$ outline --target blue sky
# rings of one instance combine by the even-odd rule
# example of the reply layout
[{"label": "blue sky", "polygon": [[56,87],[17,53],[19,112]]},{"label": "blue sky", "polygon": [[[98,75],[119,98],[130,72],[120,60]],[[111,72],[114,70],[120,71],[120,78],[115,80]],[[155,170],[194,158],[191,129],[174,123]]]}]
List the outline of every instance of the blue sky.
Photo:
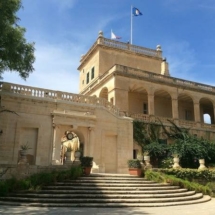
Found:
[{"label": "blue sky", "polygon": [[35,42],[35,52],[36,60],[34,66],[35,70],[26,81],[22,80],[16,72],[5,72],[3,75],[3,81],[43,88],[78,93],[79,77],[79,73],[77,69],[81,55],[87,52],[96,39],[100,30],[103,30],[105,38],[110,38],[111,28],[115,34],[122,37],[121,41],[126,42],[130,40],[130,31],[131,5],[136,6],[144,15],[133,18],[133,44],[136,45],[154,49],[159,43],[162,47],[163,53],[163,57],[166,57],[169,64],[171,76],[211,85],[215,85],[215,0],[111,0],[23,0],[23,8],[17,13],[21,20],[19,24],[27,29],[25,36],[28,42]]}]

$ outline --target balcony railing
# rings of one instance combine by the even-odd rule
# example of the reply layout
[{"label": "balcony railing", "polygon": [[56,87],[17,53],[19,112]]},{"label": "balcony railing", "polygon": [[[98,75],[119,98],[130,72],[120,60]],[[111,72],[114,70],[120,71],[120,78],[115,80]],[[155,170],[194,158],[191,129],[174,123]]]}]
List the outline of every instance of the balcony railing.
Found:
[{"label": "balcony railing", "polygon": [[117,41],[105,38],[102,36],[100,36],[97,40],[91,47],[85,55],[83,55],[81,61],[82,61],[88,57],[86,56],[90,56],[89,55],[94,49],[97,45],[101,45],[118,49],[135,53],[142,54],[153,57],[162,58],[162,51],[160,48],[160,47],[155,50],[156,49],[151,49],[139,46],[134,45],[127,43]]},{"label": "balcony railing", "polygon": [[[140,120],[146,122],[151,122],[160,123],[160,121],[165,125],[171,126],[171,122],[170,124],[169,120],[173,122],[182,127],[193,128],[197,128],[197,122],[188,120],[178,119],[176,120],[172,118],[163,117],[159,116],[150,115],[139,113],[127,114],[131,117],[137,120]],[[214,130],[215,128],[215,124],[213,124],[199,123],[200,127],[201,128],[205,129]]]},{"label": "balcony railing", "polygon": [[112,113],[120,117],[120,113],[119,109],[110,102],[103,98],[100,98],[91,96],[87,96],[65,92],[59,91],[55,91],[47,89],[32,87],[21,85],[9,83],[1,82],[0,85],[0,92],[18,95],[18,96],[22,96],[38,98],[43,99],[57,101],[55,100],[62,101],[66,101],[70,102],[86,104],[100,106],[105,108]]}]

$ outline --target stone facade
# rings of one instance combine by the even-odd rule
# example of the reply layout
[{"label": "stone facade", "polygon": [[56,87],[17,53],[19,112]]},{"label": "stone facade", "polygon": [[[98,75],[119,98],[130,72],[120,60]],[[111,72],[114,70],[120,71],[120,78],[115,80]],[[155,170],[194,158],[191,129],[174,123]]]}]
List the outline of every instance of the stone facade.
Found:
[{"label": "stone facade", "polygon": [[[28,143],[32,147],[28,151],[28,162],[30,166],[45,167],[54,167],[62,165],[61,156],[61,139],[66,130],[73,131],[78,135],[84,156],[93,156],[97,172],[122,173],[128,173],[127,160],[133,158],[133,150],[139,147],[133,143],[133,119],[139,119],[149,122],[155,122],[158,118],[166,125],[170,125],[169,119],[173,121],[180,126],[191,128],[191,133],[211,139],[215,138],[214,122],[215,108],[215,87],[171,77],[166,60],[162,58],[162,51],[159,45],[154,50],[115,41],[104,38],[101,31],[97,40],[86,54],[82,56],[79,67],[80,75],[80,94],[75,94],[8,83],[0,83],[0,104],[1,110],[11,110],[0,112],[0,166],[15,166],[19,161],[20,145]],[[204,114],[209,114],[212,123],[204,123]]]},{"label": "stone facade", "polygon": [[1,112],[0,128],[2,132],[0,136],[0,164],[17,164],[19,160],[19,155],[20,145],[28,143],[32,149],[28,149],[28,160],[29,164],[39,166],[62,165],[60,158],[61,144],[61,138],[68,129],[75,132],[78,136],[85,156],[93,156],[95,164],[99,166],[99,172],[114,172],[123,173],[127,172],[127,160],[132,158],[133,141],[132,140],[132,119],[127,117],[121,117],[118,110],[109,102],[105,101],[105,99],[55,91],[24,86],[7,83],[1,84],[1,106],[17,113],[5,112]]},{"label": "stone facade", "polygon": [[[162,57],[162,52],[160,44],[155,50],[149,49],[115,41],[104,38],[101,31],[97,40],[85,55],[82,56],[79,67],[80,75],[80,94],[105,98],[118,108],[126,115],[135,119],[140,119],[149,122],[154,122],[158,118],[166,125],[171,125],[168,120],[174,121],[177,125],[190,128],[192,133],[200,137],[202,136],[208,139],[215,139],[214,123],[215,109],[215,87],[203,84],[172,77],[170,75],[166,59]],[[210,123],[204,121],[204,114],[210,115]],[[92,71],[91,68],[94,68],[94,76],[91,78]],[[90,78],[87,80],[88,72]]]}]

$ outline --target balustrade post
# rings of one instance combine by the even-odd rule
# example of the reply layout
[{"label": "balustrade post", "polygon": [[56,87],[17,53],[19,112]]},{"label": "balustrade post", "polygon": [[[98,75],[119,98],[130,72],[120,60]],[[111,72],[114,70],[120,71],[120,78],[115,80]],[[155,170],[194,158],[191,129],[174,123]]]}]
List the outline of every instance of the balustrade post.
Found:
[{"label": "balustrade post", "polygon": [[10,91],[11,89],[11,84],[7,83],[3,83],[2,87],[2,91]]},{"label": "balustrade post", "polygon": [[62,92],[58,91],[57,92],[57,99],[62,99]]}]

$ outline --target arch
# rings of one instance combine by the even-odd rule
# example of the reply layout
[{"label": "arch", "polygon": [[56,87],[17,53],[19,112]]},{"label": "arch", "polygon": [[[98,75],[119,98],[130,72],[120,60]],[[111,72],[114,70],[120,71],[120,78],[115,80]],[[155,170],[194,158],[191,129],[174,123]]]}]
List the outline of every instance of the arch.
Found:
[{"label": "arch", "polygon": [[108,100],[108,91],[107,87],[103,87],[105,88],[102,88],[101,92],[100,90],[99,98],[103,98],[107,100]]},{"label": "arch", "polygon": [[189,94],[185,93],[180,93],[178,97],[178,105],[179,119],[194,121],[195,120],[194,107],[194,103],[192,98]]},{"label": "arch", "polygon": [[158,116],[170,118],[172,118],[172,99],[170,93],[169,93],[166,91],[161,89],[157,89],[154,93],[154,107],[155,115]]},{"label": "arch", "polygon": [[148,114],[148,93],[146,89],[143,86],[139,85],[134,85],[129,87],[128,96],[128,107],[129,113],[133,114],[134,113]]},{"label": "arch", "polygon": [[213,102],[209,99],[205,97],[204,97],[202,98],[201,98],[199,103],[200,109],[200,118],[202,123],[208,123],[205,120],[205,119],[204,115],[206,116],[208,116],[204,114],[209,114],[208,115],[210,116],[210,123],[213,124],[214,124],[214,107]]}]

